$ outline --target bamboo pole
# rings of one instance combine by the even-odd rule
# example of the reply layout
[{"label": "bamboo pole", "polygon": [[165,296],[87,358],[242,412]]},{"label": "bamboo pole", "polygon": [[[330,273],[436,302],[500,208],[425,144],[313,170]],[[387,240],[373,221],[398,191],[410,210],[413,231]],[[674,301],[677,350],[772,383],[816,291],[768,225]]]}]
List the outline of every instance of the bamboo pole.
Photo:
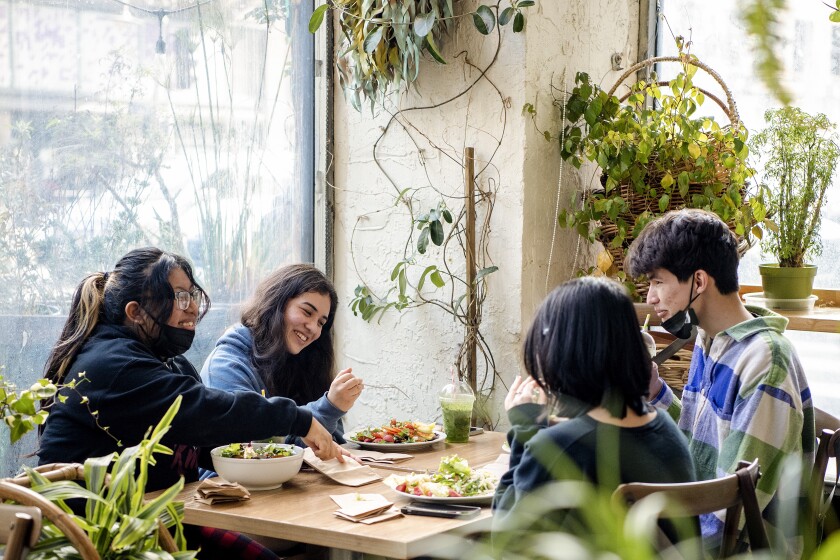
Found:
[{"label": "bamboo pole", "polygon": [[466,350],[467,360],[467,374],[469,383],[473,390],[477,392],[477,378],[475,329],[477,321],[476,266],[475,241],[475,227],[476,221],[475,196],[474,147],[466,147],[465,152],[465,175],[466,215],[466,268],[467,290],[467,346]]}]

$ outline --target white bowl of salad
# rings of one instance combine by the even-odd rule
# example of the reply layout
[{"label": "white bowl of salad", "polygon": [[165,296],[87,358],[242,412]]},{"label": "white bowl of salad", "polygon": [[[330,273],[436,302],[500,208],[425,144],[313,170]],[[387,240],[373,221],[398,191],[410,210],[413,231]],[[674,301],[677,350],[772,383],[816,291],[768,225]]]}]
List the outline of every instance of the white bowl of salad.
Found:
[{"label": "white bowl of salad", "polygon": [[219,476],[229,481],[238,483],[250,490],[265,490],[277,488],[290,479],[299,472],[303,462],[303,449],[294,445],[274,443],[234,443],[214,448],[211,453],[214,469]]}]

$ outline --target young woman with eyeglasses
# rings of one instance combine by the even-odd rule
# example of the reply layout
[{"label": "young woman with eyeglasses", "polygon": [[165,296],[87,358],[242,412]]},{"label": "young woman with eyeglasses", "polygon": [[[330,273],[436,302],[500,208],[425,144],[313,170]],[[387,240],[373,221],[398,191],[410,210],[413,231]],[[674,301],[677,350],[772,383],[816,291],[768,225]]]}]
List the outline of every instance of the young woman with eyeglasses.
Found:
[{"label": "young woman with eyeglasses", "polygon": [[334,356],[331,331],[338,302],[334,287],[322,272],[310,264],[291,264],[277,269],[259,284],[253,296],[244,306],[239,323],[229,328],[217,342],[201,371],[202,380],[209,386],[230,391],[243,390],[290,398],[309,409],[339,443],[344,443],[342,418],[353,405],[364,388],[363,380],[354,376],[350,367],[334,374]]},{"label": "young woman with eyeglasses", "polygon": [[[53,402],[40,439],[39,463],[82,462],[87,458],[107,455],[140,442],[148,428],[159,421],[178,394],[184,399],[163,443],[175,450],[172,456],[161,455],[150,469],[147,490],[151,491],[169,487],[183,475],[187,483],[198,479],[199,461],[211,467],[209,453],[201,453],[215,446],[240,441],[261,440],[282,432],[301,437],[321,459],[342,458],[344,453],[310,411],[283,397],[267,398],[255,393],[223,391],[205,386],[189,361],[182,355],[191,345],[197,324],[210,307],[209,297],[195,281],[190,264],[181,256],[150,247],[133,250],[121,258],[111,273],[92,273],[78,285],[64,329],[47,362],[45,376],[57,384],[84,377],[85,381],[76,385],[77,392],[65,390],[66,400]],[[88,407],[80,402],[82,396],[89,400]],[[107,433],[99,426],[108,426]]]}]

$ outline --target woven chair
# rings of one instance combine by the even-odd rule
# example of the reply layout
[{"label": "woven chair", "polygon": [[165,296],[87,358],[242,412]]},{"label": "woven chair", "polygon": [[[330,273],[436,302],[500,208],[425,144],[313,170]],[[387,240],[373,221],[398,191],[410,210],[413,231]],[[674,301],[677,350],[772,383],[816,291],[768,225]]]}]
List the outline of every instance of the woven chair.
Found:
[{"label": "woven chair", "polygon": [[12,504],[0,504],[0,544],[5,544],[2,560],[22,560],[25,549],[33,547],[38,539],[41,529],[41,512],[38,508]]},{"label": "woven chair", "polygon": [[[21,505],[36,508],[41,511],[41,516],[52,522],[67,538],[80,555],[83,560],[99,560],[100,556],[87,534],[72,518],[69,514],[43,496],[30,489],[30,479],[25,475],[13,478],[0,479],[0,500],[9,500]],[[71,480],[84,480],[84,465],[76,463],[54,463],[40,466],[34,469],[50,481]],[[178,548],[172,536],[163,524],[159,522],[158,529],[161,547],[168,552],[177,552]]]},{"label": "woven chair", "polygon": [[[755,492],[755,485],[760,475],[758,461],[750,463],[741,461],[736,472],[721,478],[699,482],[666,484],[630,483],[619,485],[614,494],[614,498],[631,505],[652,494],[664,495],[667,501],[666,507],[659,516],[663,519],[681,518],[726,510],[723,539],[719,552],[719,558],[725,558],[737,553],[740,517],[743,510],[752,551],[769,548],[768,540]],[[661,534],[657,544],[661,550],[669,549],[675,546]]]}]

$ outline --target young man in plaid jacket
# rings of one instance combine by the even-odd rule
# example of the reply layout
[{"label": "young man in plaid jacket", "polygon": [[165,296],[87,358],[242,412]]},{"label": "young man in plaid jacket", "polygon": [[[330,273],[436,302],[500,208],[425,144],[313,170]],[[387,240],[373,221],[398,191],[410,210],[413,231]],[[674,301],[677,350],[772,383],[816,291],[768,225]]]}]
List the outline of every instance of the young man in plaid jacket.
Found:
[{"label": "young man in plaid jacket", "polygon": [[[779,497],[777,492],[783,468],[793,464],[808,473],[813,462],[815,443],[814,415],[809,386],[793,345],[782,335],[788,319],[765,309],[746,306],[739,300],[737,270],[739,259],[736,237],[717,215],[702,210],[688,209],[668,213],[648,224],[631,246],[627,258],[628,271],[634,278],[645,274],[651,283],[647,298],[668,332],[687,339],[693,325],[699,328],[687,382],[680,401],[656,373],[651,378],[650,403],[669,410],[688,439],[699,480],[717,478],[735,471],[740,460],[759,460],[762,475],[757,484],[758,499],[769,531],[783,530],[794,549],[801,548],[793,527],[778,527]],[[709,547],[719,543],[724,521],[712,514],[701,517],[702,536]]]}]

